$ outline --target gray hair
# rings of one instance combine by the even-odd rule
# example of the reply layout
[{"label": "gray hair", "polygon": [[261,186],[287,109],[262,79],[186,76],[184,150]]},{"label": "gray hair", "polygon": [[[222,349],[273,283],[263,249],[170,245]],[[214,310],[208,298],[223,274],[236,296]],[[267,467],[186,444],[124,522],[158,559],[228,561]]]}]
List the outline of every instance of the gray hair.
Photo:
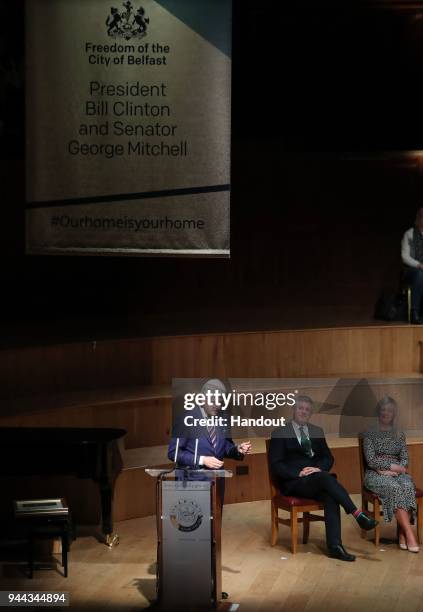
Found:
[{"label": "gray hair", "polygon": [[217,390],[220,393],[224,393],[226,392],[226,388],[222,381],[218,379],[208,379],[203,385],[201,389],[201,393],[206,393],[207,391],[211,391],[213,392]]},{"label": "gray hair", "polygon": [[314,403],[311,397],[306,395],[298,395],[295,400],[295,402],[293,406],[294,410],[300,403],[308,403],[310,406],[312,412],[314,409]]}]

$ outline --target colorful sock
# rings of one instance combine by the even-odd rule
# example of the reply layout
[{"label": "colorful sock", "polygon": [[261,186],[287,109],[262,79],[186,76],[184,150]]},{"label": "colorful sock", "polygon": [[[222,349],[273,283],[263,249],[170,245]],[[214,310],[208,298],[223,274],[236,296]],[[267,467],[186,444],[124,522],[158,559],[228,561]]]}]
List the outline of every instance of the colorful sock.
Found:
[{"label": "colorful sock", "polygon": [[361,509],[357,509],[352,513],[354,517],[355,518],[357,519],[361,514],[364,514]]}]

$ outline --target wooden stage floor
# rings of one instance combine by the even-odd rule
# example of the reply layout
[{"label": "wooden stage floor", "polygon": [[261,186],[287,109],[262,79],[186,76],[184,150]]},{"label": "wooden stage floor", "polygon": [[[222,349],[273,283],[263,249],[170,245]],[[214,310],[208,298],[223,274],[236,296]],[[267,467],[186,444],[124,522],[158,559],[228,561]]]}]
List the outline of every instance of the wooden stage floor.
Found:
[{"label": "wooden stage floor", "polygon": [[[288,529],[282,526],[279,544],[273,548],[269,546],[269,501],[227,505],[224,510],[223,531],[223,587],[230,595],[230,601],[240,604],[240,612],[263,612],[281,610],[300,612],[384,612],[423,612],[423,552],[415,554],[399,550],[395,544],[384,544],[375,549],[373,542],[361,540],[355,520],[342,513],[344,543],[347,549],[357,555],[356,563],[347,563],[327,558],[324,553],[324,523],[312,523],[309,545],[299,545],[299,552],[294,557],[288,550]],[[123,521],[115,526],[122,542],[113,551],[98,543],[93,536],[78,537],[71,548],[68,580],[52,569],[36,569],[33,581],[23,577],[24,566],[2,554],[0,568],[1,590],[65,590],[70,592],[71,610],[130,612],[148,608],[155,595],[155,517]],[[382,537],[391,538],[396,534],[393,524],[382,527]]]}]

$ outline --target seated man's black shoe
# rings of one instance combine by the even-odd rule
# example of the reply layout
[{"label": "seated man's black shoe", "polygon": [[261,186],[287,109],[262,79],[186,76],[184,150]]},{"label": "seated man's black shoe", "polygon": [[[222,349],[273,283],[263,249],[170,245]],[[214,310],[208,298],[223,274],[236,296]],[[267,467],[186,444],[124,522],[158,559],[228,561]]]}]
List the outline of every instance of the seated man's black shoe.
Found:
[{"label": "seated man's black shoe", "polygon": [[332,546],[328,548],[330,558],[335,558],[344,561],[352,562],[356,559],[355,555],[349,554],[341,544],[336,546]]},{"label": "seated man's black shoe", "polygon": [[356,519],[359,526],[363,529],[367,531],[374,529],[378,524],[378,521],[377,521],[371,517],[368,517],[365,513],[361,512]]},{"label": "seated man's black shoe", "polygon": [[414,310],[411,310],[411,315],[410,320],[411,324],[421,325],[423,322],[419,315],[418,311]]}]

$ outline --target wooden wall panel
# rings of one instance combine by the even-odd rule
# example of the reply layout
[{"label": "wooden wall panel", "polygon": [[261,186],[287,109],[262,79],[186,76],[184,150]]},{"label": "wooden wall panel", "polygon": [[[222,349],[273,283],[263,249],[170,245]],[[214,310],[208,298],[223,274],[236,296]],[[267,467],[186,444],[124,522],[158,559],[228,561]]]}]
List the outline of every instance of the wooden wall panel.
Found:
[{"label": "wooden wall panel", "polygon": [[359,452],[358,447],[348,447],[346,448],[332,448],[331,451],[335,460],[333,467],[331,471],[336,474],[339,481],[347,490],[351,494],[360,492],[361,490],[359,459]]},{"label": "wooden wall panel", "polygon": [[144,469],[124,470],[119,476],[116,482],[113,511],[114,520],[119,521],[153,515],[156,513],[156,480],[145,473]]},{"label": "wooden wall panel", "polygon": [[417,487],[423,490],[423,445],[417,444],[408,446],[409,458],[409,470]]},{"label": "wooden wall panel", "polygon": [[[266,458],[264,454],[257,454],[248,456],[241,462],[230,460],[225,461],[225,468],[233,471],[234,477],[226,479],[225,494],[225,503],[235,503],[260,500],[269,499],[269,484]],[[236,470],[237,466],[244,466],[248,467],[248,475],[237,475]]]},{"label": "wooden wall panel", "polygon": [[423,340],[423,329],[403,325],[396,327],[378,327],[251,333],[152,339],[152,353],[154,360],[151,383],[156,384],[168,384],[172,377],[205,377],[209,376],[230,377],[285,377],[341,375],[350,376],[355,374],[410,373],[419,371],[419,340]]},{"label": "wooden wall panel", "polygon": [[149,341],[141,338],[92,342],[78,342],[58,345],[0,349],[0,399],[35,394],[59,393],[72,390],[119,386],[148,384],[151,379]]},{"label": "wooden wall panel", "polygon": [[[267,461],[264,452],[246,457],[242,463],[230,460],[225,462],[225,467],[233,471],[234,476],[226,480],[225,493],[225,504],[255,501],[270,499],[270,493],[267,468]],[[154,479],[146,475],[143,469],[133,469],[122,472],[119,476],[116,484],[115,501],[115,520],[122,520],[150,515],[155,513],[155,496]],[[351,494],[359,493],[361,489],[359,467],[358,446],[348,446],[331,449],[335,459],[332,471],[336,473],[339,481]],[[410,458],[410,471],[418,487],[423,488],[423,444],[412,444],[408,446]],[[236,466],[248,466],[249,475],[236,475]]]},{"label": "wooden wall panel", "polygon": [[420,368],[419,341],[423,341],[423,329],[416,326],[386,326],[264,332],[235,333],[129,339],[0,350],[0,398],[56,393],[73,390],[136,385],[170,385],[173,377],[281,377],[326,376],[332,374],[351,375],[363,373],[407,373],[418,372]]},{"label": "wooden wall panel", "polygon": [[172,419],[171,414],[171,400],[167,398],[132,401],[126,401],[95,405],[84,405],[73,407],[61,407],[56,410],[51,409],[44,411],[39,408],[35,411],[13,415],[0,416],[0,426],[7,427],[99,427],[122,428],[126,430],[125,445],[127,449],[167,444],[170,436]]},{"label": "wooden wall panel", "polygon": [[[93,403],[94,392],[88,395],[89,404],[85,404],[82,395],[78,395],[80,403],[69,406],[59,403],[55,410],[52,397],[48,402],[48,409],[42,410],[43,402],[34,399],[35,407],[31,410],[31,402],[26,400],[21,411],[19,401],[12,402],[11,407],[17,409],[14,414],[9,407],[4,415],[0,415],[0,426],[53,427],[118,427],[126,430],[125,445],[126,449],[166,445],[170,436],[172,417],[171,398],[167,396],[142,398],[142,391],[137,399],[135,392],[129,400],[123,391],[121,400]],[[317,379],[307,378],[295,381],[295,387],[301,393],[309,395],[314,399],[316,407],[312,422],[322,427],[327,435],[336,437],[342,432],[343,437],[352,437],[372,426],[375,420],[374,409],[378,400],[387,394],[395,398],[399,405],[399,421],[401,429],[412,431],[419,436],[423,430],[423,377],[403,379],[364,379]],[[293,414],[290,407],[281,407],[266,415],[275,418],[283,417],[289,420]],[[272,428],[256,430],[251,428],[240,435],[253,438],[269,436]],[[242,390],[251,390],[248,381],[243,383]],[[268,390],[274,390],[275,383],[268,382]],[[283,391],[292,391],[294,387],[288,386]],[[349,404],[347,417],[344,405]],[[354,407],[351,403],[350,397],[354,397]],[[242,389],[236,381],[237,389]],[[254,386],[254,380],[249,383]],[[248,410],[246,416],[251,416]]]}]

